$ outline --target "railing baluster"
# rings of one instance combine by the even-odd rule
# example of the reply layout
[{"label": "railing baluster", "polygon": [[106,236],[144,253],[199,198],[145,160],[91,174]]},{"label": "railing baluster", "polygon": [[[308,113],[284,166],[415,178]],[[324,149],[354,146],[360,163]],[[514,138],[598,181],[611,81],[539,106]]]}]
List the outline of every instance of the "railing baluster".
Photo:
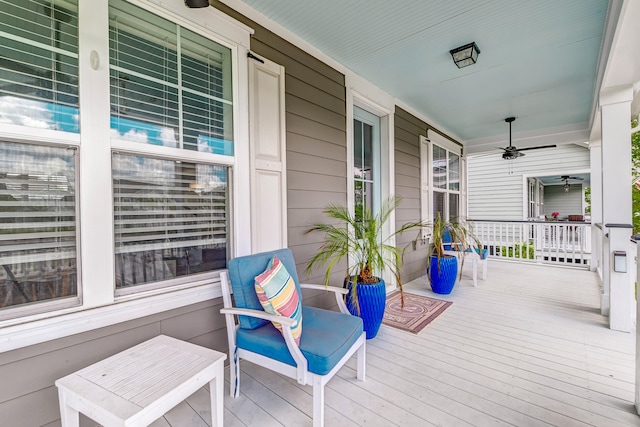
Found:
[{"label": "railing baluster", "polygon": [[[587,223],[561,222],[527,221],[481,221],[474,221],[473,228],[481,243],[488,248],[489,252],[488,256],[495,258],[502,258],[524,262],[531,262],[581,266],[588,267],[591,261],[590,233],[591,225]],[[531,252],[532,257],[528,257]]]}]

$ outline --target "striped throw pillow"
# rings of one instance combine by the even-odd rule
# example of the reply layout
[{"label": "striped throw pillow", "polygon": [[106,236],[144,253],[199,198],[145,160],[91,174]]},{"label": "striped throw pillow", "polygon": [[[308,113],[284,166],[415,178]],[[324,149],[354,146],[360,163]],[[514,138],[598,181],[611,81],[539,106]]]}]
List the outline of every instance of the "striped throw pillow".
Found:
[{"label": "striped throw pillow", "polygon": [[[255,278],[255,288],[257,296],[265,311],[271,314],[289,317],[298,322],[292,327],[292,335],[299,346],[302,329],[302,309],[300,300],[294,280],[281,262],[277,257],[273,257],[268,264],[266,270]],[[280,323],[273,322],[274,326],[282,333],[282,327]]]}]

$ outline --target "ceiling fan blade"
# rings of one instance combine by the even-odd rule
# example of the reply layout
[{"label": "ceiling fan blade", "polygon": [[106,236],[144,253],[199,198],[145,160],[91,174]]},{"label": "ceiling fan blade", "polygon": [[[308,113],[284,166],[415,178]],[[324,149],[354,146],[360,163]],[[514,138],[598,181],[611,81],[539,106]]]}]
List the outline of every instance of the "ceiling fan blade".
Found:
[{"label": "ceiling fan blade", "polygon": [[552,145],[538,146],[534,147],[522,148],[516,150],[521,151],[522,151],[538,149],[553,148],[557,147],[558,146],[554,144]]}]

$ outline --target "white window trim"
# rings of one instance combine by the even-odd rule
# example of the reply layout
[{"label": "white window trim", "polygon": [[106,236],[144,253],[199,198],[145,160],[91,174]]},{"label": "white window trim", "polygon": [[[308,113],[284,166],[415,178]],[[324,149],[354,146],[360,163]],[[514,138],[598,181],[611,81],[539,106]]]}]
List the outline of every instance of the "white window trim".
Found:
[{"label": "white window trim", "polygon": [[[353,153],[354,147],[353,133],[354,105],[380,117],[380,196],[383,201],[395,192],[395,148],[394,119],[396,102],[394,98],[371,83],[351,71],[347,70],[345,74],[346,95],[347,149],[347,207],[352,214],[355,210],[353,171],[354,157]],[[389,236],[396,231],[395,210],[390,216],[382,231],[385,236]],[[382,273],[383,278],[388,286],[393,287],[397,286],[394,276],[388,268]],[[387,243],[395,246],[396,241],[394,236]]]},{"label": "white window trim", "polygon": [[[120,147],[121,142],[111,143],[109,127],[109,91],[108,2],[92,2],[79,0],[79,58],[81,121],[81,134],[72,136],[58,131],[25,128],[13,125],[2,125],[0,135],[13,140],[80,145],[79,216],[80,249],[78,259],[78,273],[82,303],[74,307],[16,318],[0,322],[0,353],[124,322],[216,298],[221,296],[219,278],[201,277],[188,284],[145,292],[116,298],[114,290],[113,215],[111,180],[111,150]],[[210,154],[206,157],[208,163],[232,164],[233,168],[230,201],[233,207],[231,252],[236,256],[250,253],[250,219],[248,214],[250,205],[249,182],[248,74],[247,57],[252,29],[212,8],[202,10],[185,8],[182,0],[126,0],[197,32],[208,35],[231,48],[233,65],[232,70],[233,87],[234,157],[221,159]],[[98,146],[102,149],[82,150],[83,145]],[[99,123],[86,121],[89,117],[100,117]],[[92,114],[82,114],[86,108],[94,109]],[[164,157],[172,151],[163,146]],[[104,188],[93,186],[98,181]],[[104,178],[107,169],[109,180]],[[99,223],[103,226],[86,226]]]},{"label": "white window trim", "polygon": [[[467,216],[466,208],[467,210],[466,196],[467,192],[466,171],[466,160],[463,155],[461,146],[444,137],[431,129],[428,129],[426,138],[421,135],[420,140],[421,172],[421,212],[422,220],[432,224],[435,219],[433,213],[433,195],[435,191],[445,193],[445,212],[447,219],[449,216],[449,210],[448,194],[459,194],[458,208],[459,210],[459,217],[464,220]],[[450,190],[448,187],[449,182],[448,169],[447,170],[447,189],[435,189],[431,184],[433,181],[433,168],[432,162],[434,144],[447,151],[447,159],[450,153],[458,155],[460,160],[460,190]],[[425,239],[428,234],[426,230],[422,232]]]}]

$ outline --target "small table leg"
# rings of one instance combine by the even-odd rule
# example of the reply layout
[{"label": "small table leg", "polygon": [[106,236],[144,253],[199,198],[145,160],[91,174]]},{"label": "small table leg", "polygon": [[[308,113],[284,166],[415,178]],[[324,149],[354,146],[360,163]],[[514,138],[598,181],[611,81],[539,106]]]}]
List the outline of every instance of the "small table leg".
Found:
[{"label": "small table leg", "polygon": [[211,405],[212,423],[212,427],[223,427],[223,413],[224,409],[223,405],[224,397],[224,365],[220,363],[216,376],[209,384]]},{"label": "small table leg", "polygon": [[59,389],[59,401],[61,417],[61,427],[79,427],[79,412],[66,404],[66,397],[64,393]]}]

